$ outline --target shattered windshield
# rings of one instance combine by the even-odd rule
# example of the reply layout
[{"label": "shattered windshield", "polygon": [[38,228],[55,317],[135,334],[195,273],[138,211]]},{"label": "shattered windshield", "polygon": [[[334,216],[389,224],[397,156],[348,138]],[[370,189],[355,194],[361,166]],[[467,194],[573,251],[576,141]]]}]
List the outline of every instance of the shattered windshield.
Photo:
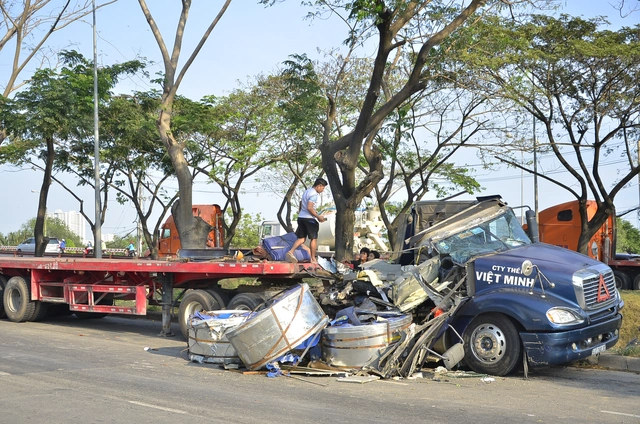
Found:
[{"label": "shattered windshield", "polygon": [[434,249],[440,254],[448,254],[456,264],[465,264],[475,257],[513,249],[525,245],[532,244],[512,210],[507,210],[505,213],[491,220],[481,222],[464,228],[452,235],[450,232],[442,237],[433,237],[432,241]]}]

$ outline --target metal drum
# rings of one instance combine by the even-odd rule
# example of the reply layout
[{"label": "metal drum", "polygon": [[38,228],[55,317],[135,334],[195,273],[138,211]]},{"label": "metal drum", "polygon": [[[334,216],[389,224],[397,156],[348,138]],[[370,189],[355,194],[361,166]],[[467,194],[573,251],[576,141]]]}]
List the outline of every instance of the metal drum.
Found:
[{"label": "metal drum", "polygon": [[401,332],[405,330],[411,325],[412,319],[411,315],[401,315],[384,318],[379,317],[376,322],[358,326],[350,324],[328,327],[323,330],[322,345],[323,358],[327,364],[335,366],[353,368],[361,368],[366,366],[377,368],[379,360],[389,346],[401,340]]},{"label": "metal drum", "polygon": [[217,364],[240,364],[241,362],[236,350],[229,342],[225,332],[236,327],[246,321],[252,313],[250,311],[240,310],[218,310],[201,313],[201,318],[192,317],[189,321],[188,326],[188,349],[190,360],[199,362],[203,362]]},{"label": "metal drum", "polygon": [[329,320],[311,293],[308,284],[301,284],[277,296],[269,307],[260,311],[244,323],[227,333],[228,338],[246,367],[250,370],[258,369],[298,346],[308,338],[322,330]]}]

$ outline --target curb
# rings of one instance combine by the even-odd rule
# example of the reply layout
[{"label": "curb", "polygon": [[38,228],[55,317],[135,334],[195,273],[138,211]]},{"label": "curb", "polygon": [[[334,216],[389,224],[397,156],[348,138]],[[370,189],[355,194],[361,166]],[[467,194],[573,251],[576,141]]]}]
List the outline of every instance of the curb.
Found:
[{"label": "curb", "polygon": [[607,369],[623,371],[640,372],[640,358],[623,356],[619,355],[605,353],[598,356],[598,357],[589,359],[589,363],[600,366]]}]

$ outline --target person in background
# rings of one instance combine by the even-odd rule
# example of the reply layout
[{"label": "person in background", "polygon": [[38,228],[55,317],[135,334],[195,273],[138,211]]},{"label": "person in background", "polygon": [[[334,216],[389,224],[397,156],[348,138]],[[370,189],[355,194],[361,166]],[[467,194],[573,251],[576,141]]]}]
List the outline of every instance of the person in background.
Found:
[{"label": "person in background", "polygon": [[294,243],[292,247],[286,254],[286,258],[288,262],[294,263],[298,262],[294,253],[297,248],[305,243],[306,238],[310,239],[310,246],[311,263],[317,263],[316,256],[317,240],[319,228],[319,222],[326,222],[326,217],[320,215],[316,210],[316,205],[318,202],[318,195],[323,192],[328,183],[322,178],[317,178],[313,186],[304,192],[300,204],[300,210],[297,220],[298,226],[296,230],[296,235],[298,238]]},{"label": "person in background", "polygon": [[380,254],[379,252],[375,250],[371,250],[368,255],[368,261],[375,259],[379,259],[380,258]]},{"label": "person in background", "polygon": [[66,245],[66,241],[65,239],[61,239],[61,241],[59,245],[59,248],[61,253],[65,253]]},{"label": "person in background", "polygon": [[107,250],[106,244],[104,240],[101,240],[101,249],[103,253],[106,253],[106,248]]},{"label": "person in background", "polygon": [[135,247],[133,243],[133,240],[130,240],[130,243],[127,248],[128,252],[128,256],[132,257],[135,256]]},{"label": "person in background", "polygon": [[360,269],[361,264],[367,261],[368,259],[368,255],[370,251],[368,247],[365,247],[361,248],[359,253],[355,255],[355,257],[354,261],[352,261],[353,268],[356,270]]}]

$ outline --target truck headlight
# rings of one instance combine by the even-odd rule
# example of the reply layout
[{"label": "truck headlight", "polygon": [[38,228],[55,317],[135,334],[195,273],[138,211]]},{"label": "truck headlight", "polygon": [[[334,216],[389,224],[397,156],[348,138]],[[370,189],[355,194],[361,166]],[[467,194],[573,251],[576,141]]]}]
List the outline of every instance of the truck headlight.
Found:
[{"label": "truck headlight", "polygon": [[545,313],[549,321],[554,324],[564,325],[569,324],[578,324],[584,322],[584,319],[577,313],[571,310],[566,308],[555,307],[550,309]]}]

